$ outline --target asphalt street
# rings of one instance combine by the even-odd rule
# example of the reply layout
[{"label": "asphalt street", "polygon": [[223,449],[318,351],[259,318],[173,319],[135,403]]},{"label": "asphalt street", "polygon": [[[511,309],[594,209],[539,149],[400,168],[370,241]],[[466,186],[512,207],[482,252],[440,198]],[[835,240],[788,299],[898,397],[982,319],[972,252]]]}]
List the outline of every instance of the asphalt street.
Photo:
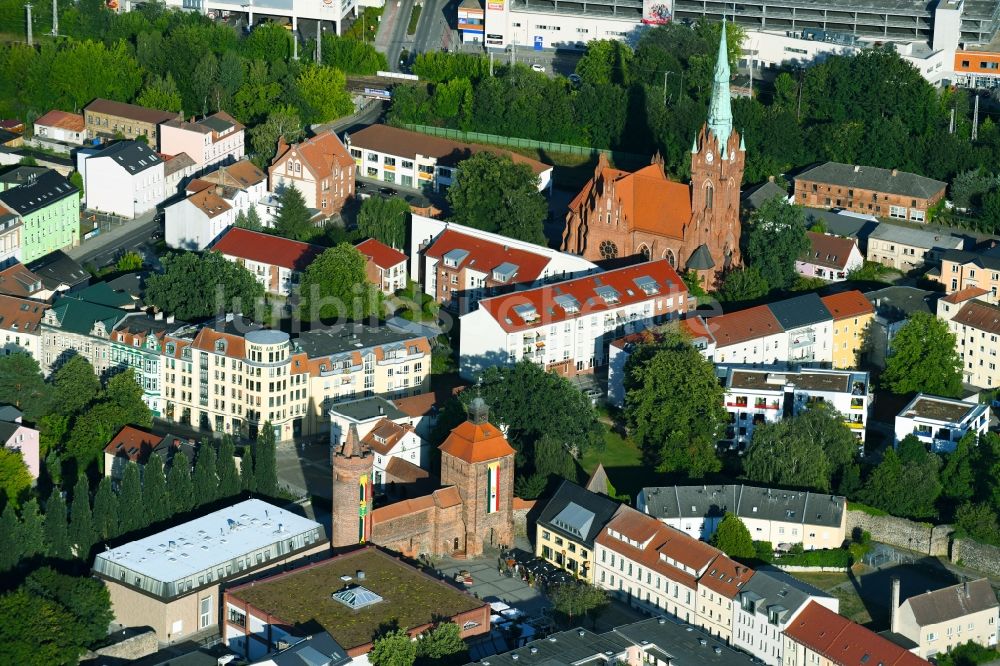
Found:
[{"label": "asphalt street", "polygon": [[81,264],[92,263],[98,267],[106,266],[116,261],[121,254],[130,250],[135,250],[145,255],[149,255],[148,248],[152,235],[159,227],[158,222],[150,215],[144,219],[127,222],[121,225],[113,224],[111,228],[67,251],[68,255]]}]

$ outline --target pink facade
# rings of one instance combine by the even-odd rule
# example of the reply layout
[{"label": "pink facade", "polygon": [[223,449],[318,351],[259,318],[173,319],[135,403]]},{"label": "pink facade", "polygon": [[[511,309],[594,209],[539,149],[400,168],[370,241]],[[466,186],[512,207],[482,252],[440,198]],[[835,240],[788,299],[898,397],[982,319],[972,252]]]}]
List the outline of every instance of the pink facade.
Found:
[{"label": "pink facade", "polygon": [[0,422],[0,430],[3,434],[5,448],[12,450],[19,451],[33,479],[37,479],[40,472],[40,460],[39,431],[19,423]]},{"label": "pink facade", "polygon": [[226,164],[238,161],[244,157],[245,151],[244,143],[245,135],[245,128],[234,119],[223,112],[219,112],[198,121],[173,120],[160,124],[160,152],[171,156],[185,153],[191,157],[199,169],[218,164]]}]

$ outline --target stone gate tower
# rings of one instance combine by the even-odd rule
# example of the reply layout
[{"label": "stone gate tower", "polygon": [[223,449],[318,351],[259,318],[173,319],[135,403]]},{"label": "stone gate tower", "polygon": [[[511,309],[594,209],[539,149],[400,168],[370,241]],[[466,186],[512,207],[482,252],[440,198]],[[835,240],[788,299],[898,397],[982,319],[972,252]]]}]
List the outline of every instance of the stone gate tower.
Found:
[{"label": "stone gate tower", "polygon": [[514,533],[513,523],[514,451],[499,429],[488,421],[489,411],[484,399],[476,397],[469,407],[468,420],[455,428],[441,446],[441,482],[443,486],[456,486],[463,502],[462,510],[465,527],[465,553],[469,558],[482,555],[484,545],[498,546],[512,544]]},{"label": "stone gate tower", "polygon": [[343,445],[335,452],[332,464],[332,486],[331,545],[335,550],[367,543],[371,537],[371,519],[373,488],[373,466],[374,456],[361,442],[356,426],[352,424]]}]

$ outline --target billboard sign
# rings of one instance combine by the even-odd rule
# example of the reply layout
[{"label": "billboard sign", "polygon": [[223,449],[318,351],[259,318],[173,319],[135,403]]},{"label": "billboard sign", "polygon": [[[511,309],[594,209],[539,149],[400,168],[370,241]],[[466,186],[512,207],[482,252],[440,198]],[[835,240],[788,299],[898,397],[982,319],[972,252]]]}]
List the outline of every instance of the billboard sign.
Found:
[{"label": "billboard sign", "polygon": [[543,36],[534,36],[533,41],[533,49],[540,52],[543,48]]},{"label": "billboard sign", "polygon": [[643,14],[642,23],[649,25],[663,25],[669,23],[672,18],[672,0],[644,0],[643,5]]},{"label": "billboard sign", "polygon": [[379,99],[387,100],[391,99],[391,92],[386,89],[378,89],[365,87],[364,90],[364,96]]},{"label": "billboard sign", "polygon": [[504,0],[490,0],[487,4],[487,9],[494,11],[504,11]]}]

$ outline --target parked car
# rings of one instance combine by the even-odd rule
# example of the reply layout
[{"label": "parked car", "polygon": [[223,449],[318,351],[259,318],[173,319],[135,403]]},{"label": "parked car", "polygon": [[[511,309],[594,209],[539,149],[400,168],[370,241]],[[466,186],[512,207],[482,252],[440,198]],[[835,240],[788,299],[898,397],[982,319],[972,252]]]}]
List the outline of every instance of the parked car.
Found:
[{"label": "parked car", "polygon": [[569,81],[573,84],[577,86],[581,84],[581,77],[575,73],[571,73],[568,77]]},{"label": "parked car", "polygon": [[382,187],[378,190],[381,195],[389,197],[394,196],[398,193],[392,188],[388,187]]},{"label": "parked car", "polygon": [[531,65],[531,69],[536,72],[544,73],[546,71],[544,66],[536,63]]}]

